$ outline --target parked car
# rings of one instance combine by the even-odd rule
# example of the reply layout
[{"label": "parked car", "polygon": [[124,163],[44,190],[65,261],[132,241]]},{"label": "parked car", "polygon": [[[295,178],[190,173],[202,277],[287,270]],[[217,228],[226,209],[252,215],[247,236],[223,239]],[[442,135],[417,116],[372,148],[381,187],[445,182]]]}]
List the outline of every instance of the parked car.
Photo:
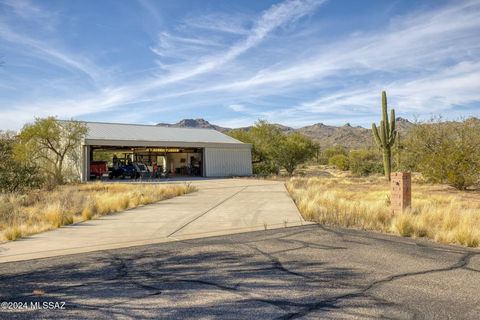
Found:
[{"label": "parked car", "polygon": [[102,177],[103,175],[104,174],[108,172],[108,170],[107,163],[104,161],[92,161],[90,165],[90,178],[92,178],[97,179]]},{"label": "parked car", "polygon": [[117,167],[113,167],[109,173],[109,178],[111,179],[121,177],[119,178],[124,178],[128,177],[132,179],[137,177],[138,179],[139,175],[133,164],[128,164],[126,165],[121,165]]}]

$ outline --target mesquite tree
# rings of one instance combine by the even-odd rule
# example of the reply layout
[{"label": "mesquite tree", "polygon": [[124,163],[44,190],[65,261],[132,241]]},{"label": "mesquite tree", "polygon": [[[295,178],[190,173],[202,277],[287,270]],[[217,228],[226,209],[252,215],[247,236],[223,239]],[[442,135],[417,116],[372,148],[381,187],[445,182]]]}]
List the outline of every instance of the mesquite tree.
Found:
[{"label": "mesquite tree", "polygon": [[71,120],[67,121],[60,121],[53,117],[46,118],[36,118],[34,123],[25,125],[18,136],[18,141],[15,147],[15,152],[18,159],[23,162],[36,164],[44,174],[47,179],[56,184],[60,184],[68,180],[76,180],[74,179],[65,179],[65,170],[68,170],[71,163],[74,159],[78,159],[78,151],[79,153],[81,141],[85,136],[87,132],[87,127],[85,123],[78,121]]},{"label": "mesquite tree", "polygon": [[396,138],[397,134],[395,126],[396,125],[395,118],[395,110],[393,109],[391,110],[390,121],[387,113],[387,99],[386,92],[382,90],[382,119],[380,123],[380,133],[375,123],[372,124],[372,129],[373,135],[377,145],[382,149],[383,153],[384,172],[386,177],[390,180],[390,176],[392,164],[392,148],[395,143]]}]

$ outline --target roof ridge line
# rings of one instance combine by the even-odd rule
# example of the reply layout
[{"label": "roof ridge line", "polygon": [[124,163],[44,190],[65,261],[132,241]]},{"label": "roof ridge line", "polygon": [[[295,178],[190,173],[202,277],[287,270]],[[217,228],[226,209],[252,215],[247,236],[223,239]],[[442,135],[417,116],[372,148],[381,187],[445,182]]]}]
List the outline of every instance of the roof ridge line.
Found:
[{"label": "roof ridge line", "polygon": [[[206,128],[186,127],[177,127],[173,125],[169,126],[143,124],[129,123],[110,122],[96,121],[89,121],[72,119],[75,121],[86,123],[100,124],[115,125],[136,126],[148,127],[165,128],[183,129],[187,129],[208,130],[223,133],[215,129],[210,128]],[[58,121],[70,121],[72,120],[58,119]]]}]

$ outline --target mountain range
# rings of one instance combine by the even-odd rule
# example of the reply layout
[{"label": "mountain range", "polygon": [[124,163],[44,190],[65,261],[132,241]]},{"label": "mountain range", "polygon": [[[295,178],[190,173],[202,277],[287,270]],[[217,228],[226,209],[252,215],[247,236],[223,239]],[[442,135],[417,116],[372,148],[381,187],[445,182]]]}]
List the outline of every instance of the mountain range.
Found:
[{"label": "mountain range", "polygon": [[[299,128],[294,128],[280,124],[275,124],[282,132],[289,133],[298,132],[303,134],[318,142],[323,147],[328,147],[336,145],[341,145],[350,148],[363,148],[373,146],[374,143],[371,130],[360,126],[352,126],[348,123],[342,126],[332,126],[319,123]],[[200,128],[213,129],[221,132],[226,133],[234,129],[249,130],[253,126],[237,128],[229,128],[223,127],[213,124],[204,119],[184,119],[174,124],[164,123],[156,124],[159,126],[188,128]],[[406,119],[398,117],[396,120],[397,128],[400,134],[408,132],[415,124]]]}]

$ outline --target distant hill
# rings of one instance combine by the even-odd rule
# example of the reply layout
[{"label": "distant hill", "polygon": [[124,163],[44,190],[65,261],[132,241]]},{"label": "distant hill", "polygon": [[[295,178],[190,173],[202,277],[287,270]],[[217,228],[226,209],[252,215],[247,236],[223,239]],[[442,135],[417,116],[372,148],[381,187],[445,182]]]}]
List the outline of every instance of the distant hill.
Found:
[{"label": "distant hill", "polygon": [[371,131],[362,127],[353,127],[349,124],[342,126],[331,126],[320,123],[315,124],[297,129],[297,131],[319,142],[321,146],[326,146],[341,145],[350,148],[361,148],[373,145],[373,139]]},{"label": "distant hill", "polygon": [[[303,127],[297,129],[279,124],[273,124],[286,133],[299,132],[320,143],[321,147],[327,147],[337,145],[341,145],[350,148],[363,148],[373,146],[374,143],[371,130],[358,126],[352,126],[349,124],[342,126],[331,126],[320,123],[315,124]],[[185,119],[173,124],[159,123],[158,126],[201,128],[214,129],[221,132],[227,133],[234,128],[227,128],[212,124],[203,119]],[[401,134],[408,132],[415,124],[403,118],[398,117],[396,120],[398,129]],[[235,128],[237,129],[246,130],[250,130],[252,127]]]},{"label": "distant hill", "polygon": [[203,119],[199,118],[200,119],[184,119],[174,124],[162,123],[158,123],[157,126],[175,127],[186,128],[196,128],[213,129],[222,132],[226,132],[232,130],[231,128],[226,128],[219,126],[211,124],[207,121]]}]

